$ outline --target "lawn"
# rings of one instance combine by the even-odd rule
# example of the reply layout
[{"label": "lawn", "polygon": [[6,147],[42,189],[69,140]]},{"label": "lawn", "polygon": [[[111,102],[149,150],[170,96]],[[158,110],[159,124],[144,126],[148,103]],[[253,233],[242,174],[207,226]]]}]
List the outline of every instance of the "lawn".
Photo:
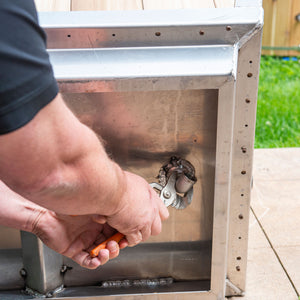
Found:
[{"label": "lawn", "polygon": [[255,147],[256,148],[266,148],[289,147],[300,147],[300,66],[299,59],[295,61],[292,60],[286,61],[280,58],[267,56],[262,56],[261,61],[258,95]]}]

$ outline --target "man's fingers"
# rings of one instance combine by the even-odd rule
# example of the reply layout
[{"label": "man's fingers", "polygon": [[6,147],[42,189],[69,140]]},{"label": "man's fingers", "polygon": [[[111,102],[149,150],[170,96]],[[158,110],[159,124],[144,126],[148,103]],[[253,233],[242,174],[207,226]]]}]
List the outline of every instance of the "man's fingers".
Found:
[{"label": "man's fingers", "polygon": [[162,225],[161,220],[159,215],[156,215],[156,216],[152,224],[151,229],[151,235],[158,235],[161,231]]},{"label": "man's fingers", "polygon": [[73,260],[77,263],[83,267],[90,269],[95,269],[101,265],[102,264],[99,258],[91,258],[89,254],[90,253],[84,252],[86,251],[82,251],[72,257]]},{"label": "man's fingers", "polygon": [[169,212],[167,208],[164,204],[162,200],[159,198],[158,198],[159,200],[157,201],[159,210],[159,214],[162,221],[166,220],[169,216]]},{"label": "man's fingers", "polygon": [[126,235],[126,238],[128,242],[128,246],[131,247],[132,247],[140,243],[142,240],[143,239],[142,234],[140,231],[136,231],[138,232],[132,234]]},{"label": "man's fingers", "polygon": [[159,210],[159,214],[162,221],[167,219],[169,216],[169,214],[168,210],[164,204],[162,200],[155,191],[151,188],[151,195],[154,200],[155,201],[157,205]]},{"label": "man's fingers", "polygon": [[109,241],[111,242],[108,242],[106,247],[109,251],[109,259],[113,259],[117,257],[119,254],[119,247],[118,243],[114,241]]},{"label": "man's fingers", "polygon": [[100,224],[105,224],[107,222],[107,218],[106,216],[98,215],[94,215],[93,217],[93,221]]},{"label": "man's fingers", "polygon": [[119,243],[119,248],[122,249],[126,248],[128,246],[128,242],[126,238],[123,238]]},{"label": "man's fingers", "polygon": [[110,253],[108,249],[104,249],[100,250],[98,257],[99,261],[100,259],[101,265],[103,265],[108,262],[110,257]]},{"label": "man's fingers", "polygon": [[142,241],[146,241],[151,235],[151,227],[147,226],[146,226],[141,230],[142,236]]}]

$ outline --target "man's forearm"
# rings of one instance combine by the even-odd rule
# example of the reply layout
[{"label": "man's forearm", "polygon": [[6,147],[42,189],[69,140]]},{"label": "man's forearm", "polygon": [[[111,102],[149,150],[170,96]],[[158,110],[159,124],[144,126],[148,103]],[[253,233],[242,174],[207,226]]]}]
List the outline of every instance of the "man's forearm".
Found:
[{"label": "man's forearm", "polygon": [[35,222],[39,219],[39,216],[45,212],[45,209],[23,198],[8,188],[4,183],[0,181],[0,224],[6,226],[21,230],[32,232],[35,226]]},{"label": "man's forearm", "polygon": [[43,109],[39,113],[30,123],[15,132],[0,137],[1,148],[0,153],[0,178],[17,193],[42,206],[60,213],[69,214],[112,214],[118,207],[119,195],[125,188],[123,181],[122,170],[108,158],[106,152],[95,134],[78,120],[69,110],[59,96]]}]

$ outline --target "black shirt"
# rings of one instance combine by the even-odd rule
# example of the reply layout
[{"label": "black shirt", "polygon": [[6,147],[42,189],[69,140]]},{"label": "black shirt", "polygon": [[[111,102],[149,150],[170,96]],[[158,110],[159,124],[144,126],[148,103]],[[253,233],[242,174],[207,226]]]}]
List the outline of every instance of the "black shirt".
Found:
[{"label": "black shirt", "polygon": [[46,37],[45,33],[38,23],[38,19],[36,9],[33,0],[0,0],[0,134],[4,134],[15,130],[25,125],[46,105],[57,95],[58,89],[46,49]]}]

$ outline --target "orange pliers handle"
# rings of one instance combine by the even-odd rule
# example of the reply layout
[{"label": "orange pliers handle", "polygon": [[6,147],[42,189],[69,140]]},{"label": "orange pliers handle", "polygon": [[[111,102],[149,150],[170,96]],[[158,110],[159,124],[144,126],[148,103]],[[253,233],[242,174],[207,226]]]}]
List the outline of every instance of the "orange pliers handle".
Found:
[{"label": "orange pliers handle", "polygon": [[100,250],[105,249],[108,242],[111,241],[116,241],[118,244],[125,236],[123,234],[118,232],[106,240],[90,251],[90,256],[93,257],[97,257],[100,251]]}]

